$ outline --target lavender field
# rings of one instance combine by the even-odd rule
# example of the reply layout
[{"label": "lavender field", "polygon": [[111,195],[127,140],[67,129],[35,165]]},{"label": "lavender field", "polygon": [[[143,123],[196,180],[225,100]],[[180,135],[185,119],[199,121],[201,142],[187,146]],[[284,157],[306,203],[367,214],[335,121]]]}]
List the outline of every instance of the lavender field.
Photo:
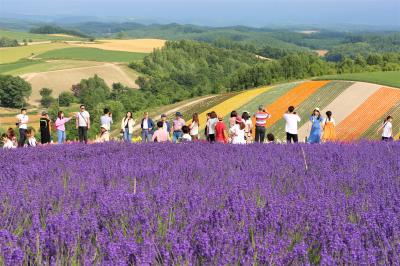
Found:
[{"label": "lavender field", "polygon": [[239,146],[197,143],[176,145],[170,144],[126,144],[111,143],[88,146],[71,145],[0,151],[0,264],[11,265],[139,265],[308,265],[312,264],[331,265],[400,265],[400,143],[374,143],[307,145],[249,145]]}]

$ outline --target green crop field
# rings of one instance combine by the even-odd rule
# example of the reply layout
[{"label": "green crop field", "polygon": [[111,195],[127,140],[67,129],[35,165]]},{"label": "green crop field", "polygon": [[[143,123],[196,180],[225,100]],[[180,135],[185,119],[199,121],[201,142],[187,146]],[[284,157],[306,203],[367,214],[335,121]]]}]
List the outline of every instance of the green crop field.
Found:
[{"label": "green crop field", "polygon": [[63,36],[58,36],[43,34],[36,34],[27,32],[19,31],[11,31],[3,29],[0,29],[0,38],[5,37],[11,39],[15,39],[19,41],[17,42],[23,42],[23,40],[36,42],[47,41],[69,41],[82,40],[82,38],[73,36],[69,37]]},{"label": "green crop field", "polygon": [[23,59],[16,62],[5,64],[0,64],[0,74],[11,75],[21,75],[29,73],[35,73],[74,68],[94,66],[102,64],[101,62],[88,61],[74,60],[53,60],[49,61],[39,60],[31,60]]},{"label": "green crop field", "polygon": [[396,87],[400,87],[400,71],[389,71],[387,72],[369,72],[357,73],[337,75],[330,75],[317,78],[315,79],[320,80],[344,80],[361,81],[373,83],[390,86]]},{"label": "green crop field", "polygon": [[36,56],[37,54],[45,52],[50,50],[62,48],[67,46],[66,44],[58,43],[48,43],[46,44],[40,44],[24,46],[14,47],[10,47],[0,48],[0,64],[15,62],[21,59]]},{"label": "green crop field", "polygon": [[91,61],[114,62],[130,62],[139,60],[143,59],[146,55],[146,53],[141,53],[118,51],[105,50],[94,48],[87,48],[76,47],[72,48],[67,48],[50,51],[41,54],[37,57],[44,59],[64,59],[87,60]]}]

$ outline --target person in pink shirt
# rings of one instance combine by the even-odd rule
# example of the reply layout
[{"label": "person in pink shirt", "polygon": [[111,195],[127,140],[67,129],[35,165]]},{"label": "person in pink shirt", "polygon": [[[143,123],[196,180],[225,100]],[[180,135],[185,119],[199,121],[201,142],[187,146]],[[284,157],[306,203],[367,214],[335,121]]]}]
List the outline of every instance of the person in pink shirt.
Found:
[{"label": "person in pink shirt", "polygon": [[64,143],[66,139],[65,124],[66,123],[72,119],[70,118],[66,118],[65,119],[64,114],[61,110],[60,112],[59,110],[57,119],[55,122],[56,131],[57,131],[58,144],[60,144]]},{"label": "person in pink shirt", "polygon": [[175,143],[181,138],[183,134],[182,127],[186,124],[184,119],[182,118],[183,116],[180,112],[176,112],[176,117],[173,121],[172,126],[173,142]]},{"label": "person in pink shirt", "polygon": [[155,142],[169,142],[170,140],[169,132],[166,131],[163,126],[163,121],[158,121],[157,124],[158,129],[156,130],[152,136],[152,141]]}]

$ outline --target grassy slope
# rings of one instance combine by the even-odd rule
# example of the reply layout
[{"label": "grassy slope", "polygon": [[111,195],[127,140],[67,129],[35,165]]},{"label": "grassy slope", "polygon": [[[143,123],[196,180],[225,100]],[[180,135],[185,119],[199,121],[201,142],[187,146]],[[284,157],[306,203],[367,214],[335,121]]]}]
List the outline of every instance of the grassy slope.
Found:
[{"label": "grassy slope", "polygon": [[25,58],[52,50],[67,47],[67,45],[66,44],[58,43],[51,43],[47,44],[40,44],[27,46],[13,47],[0,48],[0,64],[15,62],[21,59]]},{"label": "grassy slope", "polygon": [[66,59],[87,60],[92,61],[115,62],[130,62],[143,59],[146,55],[146,53],[139,53],[118,51],[114,51],[104,50],[93,48],[85,48],[76,47],[70,48],[59,49],[42,53],[37,57],[44,59]]},{"label": "grassy slope", "polygon": [[[257,110],[260,105],[264,106],[268,105],[273,102],[279,97],[300,83],[296,82],[293,82],[291,83],[290,83],[279,85],[267,91],[256,97],[256,98],[237,109],[236,110],[240,116],[244,111],[250,112],[250,115],[254,114]],[[227,124],[230,116],[230,113],[223,118]]]},{"label": "grassy slope", "polygon": [[398,103],[398,104],[394,106],[366,130],[360,137],[375,140],[380,139],[382,132],[382,130],[378,131],[379,127],[382,126],[383,121],[388,115],[392,116],[394,121],[393,126],[393,133],[395,137],[397,135],[396,134],[400,133],[399,123],[400,121],[400,103]]},{"label": "grassy slope", "polygon": [[103,64],[100,62],[89,61],[71,60],[53,60],[49,61],[39,60],[22,60],[13,63],[5,64],[0,64],[0,74],[15,75],[20,75],[28,73],[33,73],[50,71],[73,68],[93,66]]},{"label": "grassy slope", "polygon": [[18,40],[18,42],[23,42],[24,39],[28,41],[28,40],[32,40],[33,42],[42,41],[62,41],[66,40],[70,41],[77,40],[82,40],[82,38],[73,36],[73,37],[58,36],[54,36],[43,34],[35,34],[27,32],[19,31],[11,31],[3,29],[0,29],[0,37],[5,37]]},{"label": "grassy slope", "polygon": [[[333,81],[324,86],[318,90],[298,106],[296,110],[302,118],[302,119],[298,126],[299,128],[303,125],[308,122],[308,117],[311,113],[314,108],[318,107],[322,110],[343,92],[343,91],[353,84],[350,82],[343,82],[339,81],[337,82]],[[283,139],[285,135],[285,122],[283,118],[282,118],[272,125],[268,130],[274,133],[278,138]],[[321,114],[324,116],[326,114]]]},{"label": "grassy slope", "polygon": [[330,80],[343,80],[362,81],[372,83],[396,87],[400,88],[400,71],[390,71],[386,72],[371,72],[357,73],[337,75],[330,75],[316,78],[316,79],[321,80],[329,79]]}]

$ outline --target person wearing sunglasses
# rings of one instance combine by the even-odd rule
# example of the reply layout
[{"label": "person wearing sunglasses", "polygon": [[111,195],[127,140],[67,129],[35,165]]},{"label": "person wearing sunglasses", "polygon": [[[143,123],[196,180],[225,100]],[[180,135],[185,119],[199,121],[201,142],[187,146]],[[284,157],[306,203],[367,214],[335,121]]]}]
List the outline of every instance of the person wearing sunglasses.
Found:
[{"label": "person wearing sunglasses", "polygon": [[82,142],[84,142],[86,144],[88,141],[88,131],[90,128],[90,116],[89,112],[85,110],[85,106],[81,104],[80,108],[80,112],[77,113],[76,118],[76,127],[78,130],[79,141]]}]

